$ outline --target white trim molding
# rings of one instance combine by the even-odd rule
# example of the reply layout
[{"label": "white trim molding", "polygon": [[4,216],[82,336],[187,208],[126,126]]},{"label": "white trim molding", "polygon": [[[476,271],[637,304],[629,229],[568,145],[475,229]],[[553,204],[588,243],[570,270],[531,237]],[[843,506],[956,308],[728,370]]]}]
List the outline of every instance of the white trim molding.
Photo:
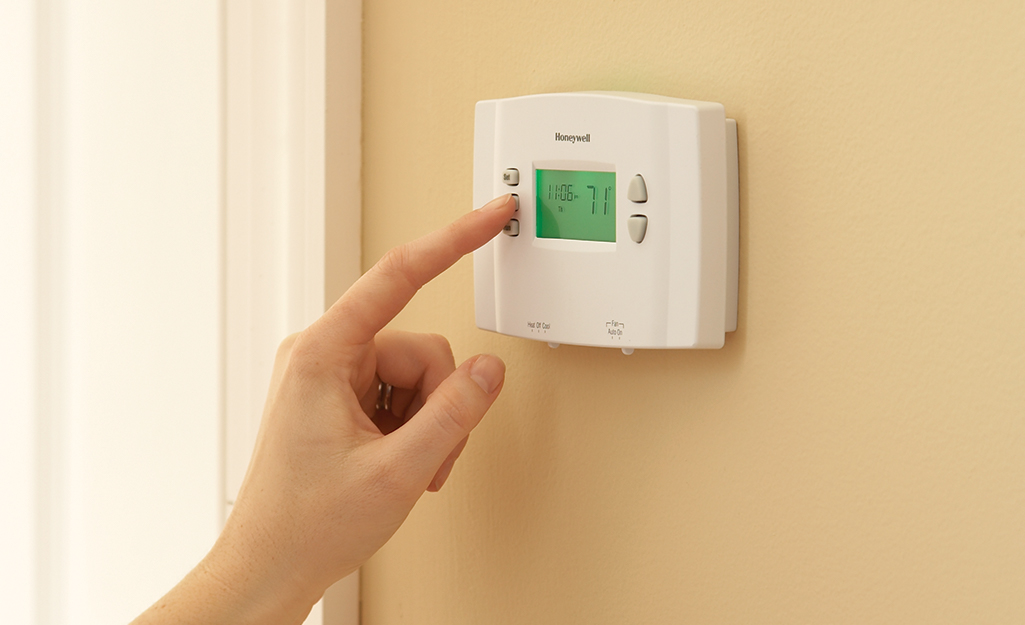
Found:
[{"label": "white trim molding", "polygon": [[226,381],[226,494],[229,505],[239,490],[254,443],[277,345],[289,334],[300,330],[323,312],[324,236],[324,186],[323,35],[307,27],[307,21],[322,21],[323,3],[283,1],[253,3],[242,0],[228,0],[226,16],[226,239],[225,243]]},{"label": "white trim molding", "polygon": [[38,375],[40,366],[39,323],[40,310],[37,230],[41,222],[37,183],[39,86],[38,65],[38,14],[33,0],[12,0],[0,4],[0,94],[0,171],[0,331],[0,501],[4,507],[0,519],[0,605],[4,605],[5,619],[19,623],[40,622],[38,593],[43,586],[39,580],[50,567],[44,567],[39,522],[41,510],[37,414],[39,410]]},{"label": "white trim molding", "polygon": [[[357,54],[343,61],[349,76],[355,75],[355,105],[344,119],[331,118],[347,128],[355,158],[355,201],[344,207],[356,244],[341,258],[353,280],[359,275],[359,83],[360,71],[359,42],[361,6],[357,1],[327,6],[324,0],[271,0],[259,3],[227,0],[225,16],[225,160],[226,194],[225,232],[226,335],[225,410],[225,478],[226,510],[232,504],[242,482],[255,441],[277,346],[284,337],[302,329],[324,312],[325,275],[326,121],[327,10],[341,10],[346,30],[357,35]],[[306,622],[310,624],[355,625],[359,622],[357,573],[332,589]]]}]

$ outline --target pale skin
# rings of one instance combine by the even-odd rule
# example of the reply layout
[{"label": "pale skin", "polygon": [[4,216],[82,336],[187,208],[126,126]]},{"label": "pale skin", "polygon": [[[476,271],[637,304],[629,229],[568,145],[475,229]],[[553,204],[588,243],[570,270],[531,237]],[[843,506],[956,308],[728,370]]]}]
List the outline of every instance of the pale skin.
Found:
[{"label": "pale skin", "polygon": [[[222,533],[209,553],[178,585],[133,622],[139,625],[181,623],[300,624],[330,585],[358,568],[394,534],[424,491],[437,491],[445,483],[470,434],[496,399],[503,386],[505,365],[496,355],[475,355],[456,367],[450,347],[444,337],[385,330],[386,325],[428,281],[495,236],[511,217],[515,206],[508,194],[424,237],[390,251],[309,328],[285,340],[279,348],[255,449],[244,482]],[[375,410],[380,380],[394,386],[391,411]]]}]

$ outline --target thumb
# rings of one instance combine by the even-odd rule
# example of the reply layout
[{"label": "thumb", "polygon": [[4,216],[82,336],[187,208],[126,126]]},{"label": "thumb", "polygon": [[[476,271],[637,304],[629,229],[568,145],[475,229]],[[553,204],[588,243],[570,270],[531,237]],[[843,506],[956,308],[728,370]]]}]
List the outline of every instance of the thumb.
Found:
[{"label": "thumb", "polygon": [[417,480],[422,480],[424,490],[428,487],[441,465],[479,422],[500,393],[504,381],[505,365],[497,356],[485,354],[470,358],[445,379],[428,398],[423,407],[405,424],[386,438],[392,451],[404,466],[404,472]]}]

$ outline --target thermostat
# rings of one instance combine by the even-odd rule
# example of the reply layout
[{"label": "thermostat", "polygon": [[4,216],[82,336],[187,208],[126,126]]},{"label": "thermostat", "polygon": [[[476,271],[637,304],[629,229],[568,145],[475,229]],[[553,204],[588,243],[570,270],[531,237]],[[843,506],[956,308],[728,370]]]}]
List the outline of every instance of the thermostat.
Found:
[{"label": "thermostat", "polygon": [[549,343],[621,348],[627,354],[638,348],[720,348],[737,325],[739,203],[736,121],[726,118],[722,104],[634,93],[583,92],[531,95],[476,103],[474,151],[474,206],[479,206],[499,195],[512,192],[519,208],[502,233],[474,253],[475,323],[482,329]]}]

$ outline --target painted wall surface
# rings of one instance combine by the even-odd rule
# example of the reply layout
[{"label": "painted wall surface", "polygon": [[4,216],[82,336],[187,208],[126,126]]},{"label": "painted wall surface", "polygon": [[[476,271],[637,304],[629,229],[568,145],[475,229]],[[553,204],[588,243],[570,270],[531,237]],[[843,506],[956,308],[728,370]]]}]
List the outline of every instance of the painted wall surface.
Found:
[{"label": "painted wall surface", "polygon": [[364,6],[364,267],[390,249],[470,210],[474,103],[480,99],[573,90],[626,90],[721,102],[739,123],[742,227],[739,329],[720,351],[621,352],[546,345],[479,331],[473,321],[472,263],[468,258],[423,290],[393,327],[446,334],[459,360],[481,351],[497,352],[509,364],[505,392],[474,435],[443,492],[424,497],[398,534],[363,570],[363,615],[366,625],[405,623],[1004,623],[1025,621],[1025,137],[1025,6],[1020,2],[850,2],[588,1],[514,2],[378,0]]}]

